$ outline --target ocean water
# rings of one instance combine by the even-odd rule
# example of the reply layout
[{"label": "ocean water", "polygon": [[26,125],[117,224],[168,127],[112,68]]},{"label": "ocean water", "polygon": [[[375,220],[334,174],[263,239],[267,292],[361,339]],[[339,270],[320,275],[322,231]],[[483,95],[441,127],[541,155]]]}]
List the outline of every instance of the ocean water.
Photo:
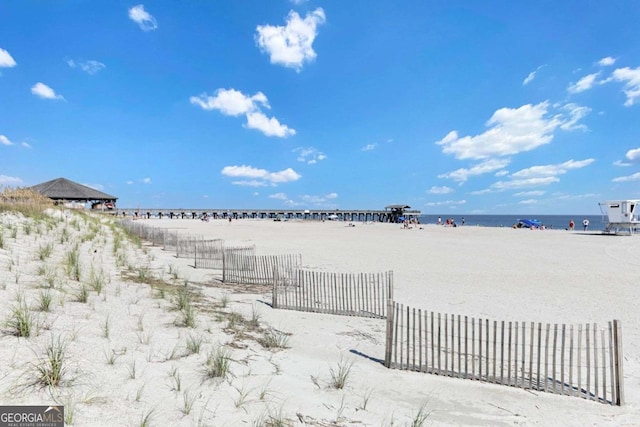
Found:
[{"label": "ocean water", "polygon": [[444,223],[447,218],[453,218],[458,226],[462,225],[462,218],[464,218],[466,226],[501,227],[510,227],[518,223],[519,219],[536,219],[540,221],[549,229],[567,229],[571,218],[575,223],[575,230],[583,230],[582,223],[584,219],[589,219],[589,230],[604,230],[607,220],[606,216],[600,215],[450,215],[444,214],[442,215],[422,215],[418,218],[422,224],[436,224],[439,216]]}]

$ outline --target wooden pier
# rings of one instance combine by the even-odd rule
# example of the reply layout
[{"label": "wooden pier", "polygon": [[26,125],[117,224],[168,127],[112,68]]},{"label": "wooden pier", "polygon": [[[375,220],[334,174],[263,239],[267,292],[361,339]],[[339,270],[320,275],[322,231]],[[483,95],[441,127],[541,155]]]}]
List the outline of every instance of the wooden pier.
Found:
[{"label": "wooden pier", "polygon": [[[317,210],[313,209],[303,210],[279,209],[162,209],[140,208],[118,208],[112,212],[121,217],[155,219],[199,219],[205,214],[212,219],[261,219],[284,220],[311,220],[322,221],[326,220],[349,221],[397,222],[398,216],[397,210],[386,209],[382,210]],[[408,209],[402,211],[401,215],[408,219],[416,218],[421,215],[421,211]]]}]

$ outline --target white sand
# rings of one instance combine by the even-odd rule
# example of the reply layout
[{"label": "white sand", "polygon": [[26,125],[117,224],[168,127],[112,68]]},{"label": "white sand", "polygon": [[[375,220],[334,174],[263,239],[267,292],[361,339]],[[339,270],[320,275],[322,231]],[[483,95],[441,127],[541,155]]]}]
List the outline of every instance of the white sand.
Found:
[{"label": "white sand", "polygon": [[[6,319],[19,291],[32,306],[45,279],[37,273],[40,265],[57,268],[56,300],[50,313],[36,313],[44,326],[38,335],[29,339],[0,335],[0,404],[50,404],[53,396],[75,409],[73,425],[139,425],[144,414],[153,409],[151,425],[259,425],[258,420],[269,416],[289,419],[292,425],[305,425],[409,426],[425,401],[429,425],[637,425],[640,418],[640,312],[637,308],[640,241],[636,236],[605,236],[563,231],[539,231],[470,227],[447,228],[428,224],[422,229],[404,230],[393,224],[360,224],[346,228],[345,223],[251,220],[202,222],[195,220],[146,220],[142,223],[225,240],[230,243],[255,243],[259,254],[301,253],[304,267],[333,272],[374,272],[394,270],[395,300],[425,309],[492,319],[576,324],[590,322],[602,324],[615,318],[622,320],[626,405],[614,407],[578,399],[457,379],[387,369],[374,360],[384,357],[384,321],[270,309],[270,292],[256,294],[238,293],[217,284],[218,271],[192,269],[192,260],[180,260],[157,248],[127,248],[127,262],[135,273],[143,265],[168,281],[189,282],[204,293],[195,329],[174,326],[177,312],[171,310],[171,300],[154,297],[148,285],[122,280],[111,247],[110,231],[105,227],[94,240],[82,243],[80,252],[86,283],[90,264],[102,269],[110,280],[100,297],[92,290],[87,304],[74,302],[73,292],[80,284],[68,278],[62,266],[70,243],[60,244],[63,222],[47,233],[26,235],[21,224],[15,240],[6,224],[17,221],[15,216],[0,215],[5,248],[0,250],[0,311]],[[23,386],[51,336],[67,335],[72,383],[51,392]],[[273,352],[224,330],[228,322],[209,310],[228,294],[229,307],[217,311],[242,313],[246,319],[259,310],[262,325],[290,333],[289,348]],[[233,342],[230,375],[225,381],[203,380],[202,365],[210,349]],[[354,363],[349,381],[342,391],[330,387],[330,372],[342,360]],[[205,337],[201,353],[171,359],[171,352],[182,355],[188,334]],[[57,250],[46,262],[37,260],[37,248],[50,240]],[[183,415],[184,389],[195,397],[192,412]],[[81,224],[81,231],[66,225],[74,240],[85,234],[89,225]],[[113,349],[123,353],[111,366],[104,355]],[[181,376],[181,391],[175,391],[175,380],[168,375],[174,368]],[[109,339],[103,334],[107,315],[110,323]],[[136,376],[131,373],[135,360]]]}]

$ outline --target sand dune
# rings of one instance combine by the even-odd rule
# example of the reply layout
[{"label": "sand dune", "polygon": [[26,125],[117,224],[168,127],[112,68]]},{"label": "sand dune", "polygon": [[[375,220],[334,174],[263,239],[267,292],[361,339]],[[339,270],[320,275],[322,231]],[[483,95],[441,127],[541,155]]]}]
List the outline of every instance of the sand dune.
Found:
[{"label": "sand dune", "polygon": [[[85,215],[58,216],[41,220],[0,213],[0,305],[4,334],[0,336],[0,404],[64,404],[70,425],[145,425],[192,425],[231,426],[241,425],[390,426],[412,425],[428,412],[427,425],[635,425],[640,418],[639,351],[640,342],[637,277],[640,243],[636,237],[606,236],[560,231],[536,231],[471,227],[448,228],[429,225],[408,231],[392,224],[360,224],[350,228],[339,222],[314,222],[149,220],[142,223],[237,243],[254,243],[260,254],[301,253],[305,268],[334,272],[363,272],[394,271],[396,300],[426,309],[495,319],[560,323],[605,322],[615,318],[622,320],[625,360],[625,406],[615,407],[577,399],[469,381],[387,369],[378,361],[384,357],[385,321],[271,309],[268,289],[252,293],[219,283],[219,271],[194,269],[192,260],[178,259],[171,253],[126,239],[110,219],[99,220]],[[65,371],[57,387],[43,387],[38,368],[46,367],[46,350],[59,342],[65,346]],[[16,337],[12,324],[21,300],[32,317],[33,334],[25,338]],[[336,388],[332,373],[349,368],[345,388]],[[49,311],[40,311],[44,294],[52,298]],[[71,267],[74,250],[78,257],[78,277]]]}]

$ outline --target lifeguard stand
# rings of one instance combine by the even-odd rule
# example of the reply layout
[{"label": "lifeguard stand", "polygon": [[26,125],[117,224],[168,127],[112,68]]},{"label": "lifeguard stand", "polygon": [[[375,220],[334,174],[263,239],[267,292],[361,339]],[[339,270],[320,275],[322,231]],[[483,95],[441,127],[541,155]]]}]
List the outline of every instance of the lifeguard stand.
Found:
[{"label": "lifeguard stand", "polygon": [[609,201],[598,203],[603,214],[603,215],[607,214],[607,225],[604,232],[613,232],[617,234],[620,230],[629,230],[629,234],[634,234],[640,226],[640,200],[619,200],[617,201]]}]

